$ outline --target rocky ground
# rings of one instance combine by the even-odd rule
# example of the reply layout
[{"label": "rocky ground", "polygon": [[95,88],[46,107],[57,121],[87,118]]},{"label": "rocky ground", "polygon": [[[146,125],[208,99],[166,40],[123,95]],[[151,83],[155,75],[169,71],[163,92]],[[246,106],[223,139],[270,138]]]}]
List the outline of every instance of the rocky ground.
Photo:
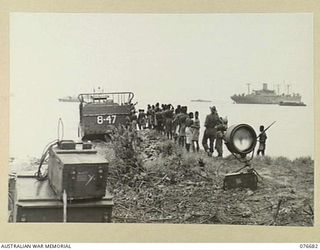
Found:
[{"label": "rocky ground", "polygon": [[[184,223],[207,224],[234,224],[257,225],[298,226],[312,226],[314,218],[313,212],[314,172],[314,164],[312,158],[299,158],[291,161],[283,157],[274,158],[266,157],[253,159],[252,165],[260,175],[257,190],[253,191],[249,189],[234,189],[222,190],[224,174],[236,171],[243,165],[231,156],[220,159],[206,156],[204,152],[196,153],[188,153],[173,142],[153,131],[138,131],[138,135],[126,132],[115,135],[113,143],[95,143],[96,147],[100,154],[105,155],[110,162],[108,182],[108,189],[114,196],[113,222],[118,223]],[[21,170],[21,164],[15,159],[11,159],[11,167],[13,171]],[[22,165],[30,169],[36,169],[37,159],[31,159],[32,164]]]}]

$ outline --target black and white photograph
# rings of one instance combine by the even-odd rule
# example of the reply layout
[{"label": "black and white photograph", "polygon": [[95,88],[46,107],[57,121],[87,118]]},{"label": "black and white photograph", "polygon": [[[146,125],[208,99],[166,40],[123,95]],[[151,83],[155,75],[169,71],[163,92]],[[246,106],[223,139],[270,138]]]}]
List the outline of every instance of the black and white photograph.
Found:
[{"label": "black and white photograph", "polygon": [[198,224],[314,227],[314,54],[313,13],[89,13],[11,12],[10,17],[9,33],[10,55],[10,97],[8,204],[8,223],[142,223],[165,224]]}]

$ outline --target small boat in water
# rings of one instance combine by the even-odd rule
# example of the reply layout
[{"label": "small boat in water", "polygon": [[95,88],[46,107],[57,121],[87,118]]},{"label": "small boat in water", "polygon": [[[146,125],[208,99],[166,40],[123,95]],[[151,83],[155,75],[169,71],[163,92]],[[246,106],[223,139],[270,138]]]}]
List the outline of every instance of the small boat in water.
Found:
[{"label": "small boat in water", "polygon": [[61,102],[79,102],[78,97],[68,96],[65,97],[57,99]]},{"label": "small boat in water", "polygon": [[195,100],[191,100],[191,102],[213,102],[210,100],[197,99]]},{"label": "small boat in water", "polygon": [[283,101],[279,102],[279,105],[282,106],[306,106],[306,104],[302,102],[288,101]]}]

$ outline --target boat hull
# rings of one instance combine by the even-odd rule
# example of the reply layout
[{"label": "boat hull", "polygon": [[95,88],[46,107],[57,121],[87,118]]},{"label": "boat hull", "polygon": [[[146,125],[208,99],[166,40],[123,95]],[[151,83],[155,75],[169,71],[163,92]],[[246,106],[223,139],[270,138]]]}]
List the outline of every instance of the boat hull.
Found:
[{"label": "boat hull", "polygon": [[62,97],[58,99],[58,101],[63,102],[79,102],[79,101],[78,97],[74,96],[64,96],[66,97]]},{"label": "boat hull", "polygon": [[301,102],[301,97],[299,96],[288,96],[284,95],[268,96],[245,95],[235,95],[230,98],[236,103],[239,104],[278,104],[281,102]]},{"label": "boat hull", "polygon": [[306,104],[302,102],[280,102],[279,105],[282,106],[306,106]]}]

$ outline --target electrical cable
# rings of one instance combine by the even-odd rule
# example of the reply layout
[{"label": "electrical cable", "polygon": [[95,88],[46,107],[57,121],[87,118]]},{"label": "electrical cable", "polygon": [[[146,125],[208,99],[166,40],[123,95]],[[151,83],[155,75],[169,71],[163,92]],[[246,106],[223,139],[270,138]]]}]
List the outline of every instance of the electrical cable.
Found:
[{"label": "electrical cable", "polygon": [[58,141],[56,141],[50,144],[42,155],[40,161],[37,172],[35,173],[36,177],[37,180],[42,181],[47,179],[47,173],[43,174],[41,171],[42,166],[46,159],[47,159],[49,151],[54,145],[58,144]]},{"label": "electrical cable", "polygon": [[41,155],[42,155],[46,152],[44,151],[47,151],[47,148],[52,144],[58,142],[58,140],[56,139],[52,141],[47,144],[44,148]]},{"label": "electrical cable", "polygon": [[[56,145],[62,140],[63,140],[64,134],[64,126],[63,122],[61,118],[59,118],[58,122],[57,131],[58,133],[58,138],[48,143],[44,148],[42,152],[42,156],[41,156],[37,172],[35,174],[37,180],[42,181],[46,180],[48,175],[47,173],[43,174],[41,170],[43,163],[47,160],[49,152],[52,147]],[[63,131],[60,133],[60,125],[62,129],[61,131]],[[60,137],[59,139],[61,133],[61,140]]]}]

